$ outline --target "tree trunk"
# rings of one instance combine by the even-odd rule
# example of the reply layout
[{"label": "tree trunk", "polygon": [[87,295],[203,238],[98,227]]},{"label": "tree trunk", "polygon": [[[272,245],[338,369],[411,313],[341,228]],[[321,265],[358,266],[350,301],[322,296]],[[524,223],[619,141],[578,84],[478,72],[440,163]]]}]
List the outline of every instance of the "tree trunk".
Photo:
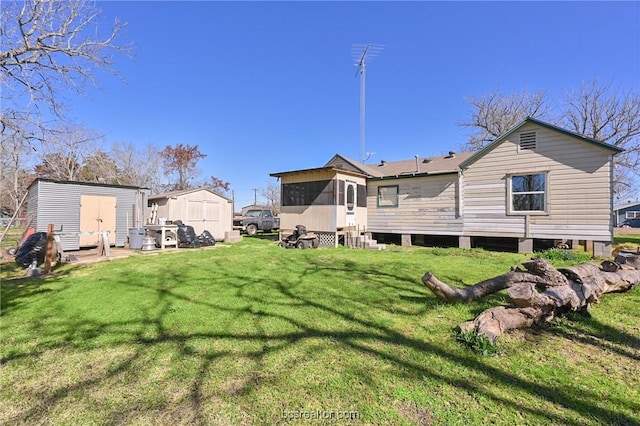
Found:
[{"label": "tree trunk", "polygon": [[605,261],[600,265],[588,263],[557,270],[544,259],[537,258],[522,263],[526,270],[514,268],[508,273],[483,281],[463,289],[455,288],[440,281],[428,271],[422,278],[422,282],[440,299],[453,302],[468,302],[505,289],[512,301],[512,305],[489,308],[472,320],[459,325],[460,331],[474,331],[479,336],[485,335],[493,344],[499,336],[508,330],[530,327],[537,323],[551,320],[556,316],[571,311],[586,312],[590,303],[597,303],[602,295],[607,293],[629,291],[640,283],[640,252],[622,252],[617,255],[614,261]]}]

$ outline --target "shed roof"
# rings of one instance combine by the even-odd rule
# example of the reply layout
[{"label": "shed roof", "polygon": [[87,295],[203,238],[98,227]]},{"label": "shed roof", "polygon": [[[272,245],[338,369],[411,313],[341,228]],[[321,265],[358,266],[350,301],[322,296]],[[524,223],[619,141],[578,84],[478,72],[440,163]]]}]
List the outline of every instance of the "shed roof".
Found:
[{"label": "shed roof", "polygon": [[358,176],[366,177],[366,173],[362,172],[354,171],[336,167],[330,166],[326,166],[324,167],[313,168],[297,170],[272,173],[271,172],[270,176],[275,177],[281,177],[290,175],[316,172],[325,171],[336,172]]},{"label": "shed roof", "polygon": [[190,189],[170,191],[165,193],[156,194],[148,196],[148,200],[165,199],[174,198],[179,196],[201,191],[206,191],[223,198],[228,201],[232,201],[232,200],[219,193],[208,188],[194,188]]},{"label": "shed roof", "polygon": [[119,188],[134,189],[138,190],[143,189],[150,189],[146,187],[142,187],[126,185],[107,184],[98,182],[93,182],[71,181],[65,181],[43,178],[37,178],[29,185],[29,189],[34,185],[39,182],[48,182],[58,184],[68,184],[99,187]]}]

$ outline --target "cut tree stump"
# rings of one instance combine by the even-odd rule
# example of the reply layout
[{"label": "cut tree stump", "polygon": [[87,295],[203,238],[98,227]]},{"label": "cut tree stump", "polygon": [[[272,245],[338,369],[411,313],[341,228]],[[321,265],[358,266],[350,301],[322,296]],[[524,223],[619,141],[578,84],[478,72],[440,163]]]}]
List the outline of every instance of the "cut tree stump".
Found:
[{"label": "cut tree stump", "polygon": [[490,308],[481,313],[472,321],[468,321],[459,325],[459,331],[473,331],[479,336],[486,336],[493,345],[497,338],[508,330],[531,327],[535,324],[551,320],[557,316],[571,311],[586,313],[590,304],[598,302],[603,294],[614,292],[626,292],[640,284],[640,248],[639,251],[620,251],[613,261],[605,261],[600,264],[588,263],[566,268],[556,269],[544,259],[536,258],[523,263],[525,270],[515,267],[509,272],[462,289],[453,287],[440,281],[430,271],[424,274],[422,281],[438,298],[451,302],[470,302],[505,289],[513,304]]}]

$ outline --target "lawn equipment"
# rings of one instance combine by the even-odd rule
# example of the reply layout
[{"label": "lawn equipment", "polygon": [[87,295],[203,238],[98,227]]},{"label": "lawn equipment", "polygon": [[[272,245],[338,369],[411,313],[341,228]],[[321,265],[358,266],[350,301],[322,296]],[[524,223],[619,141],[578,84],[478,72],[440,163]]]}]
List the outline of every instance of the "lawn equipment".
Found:
[{"label": "lawn equipment", "polygon": [[312,232],[307,232],[305,225],[296,225],[296,228],[291,235],[280,241],[279,245],[284,248],[296,248],[300,249],[315,248],[319,247],[319,238]]}]

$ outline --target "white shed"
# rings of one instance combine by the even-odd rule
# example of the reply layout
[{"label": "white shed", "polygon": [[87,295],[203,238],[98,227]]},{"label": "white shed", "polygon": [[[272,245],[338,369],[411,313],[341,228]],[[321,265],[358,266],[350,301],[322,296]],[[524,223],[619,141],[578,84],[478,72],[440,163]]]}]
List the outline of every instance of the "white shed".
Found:
[{"label": "white shed", "polygon": [[198,188],[148,196],[149,208],[157,203],[157,218],[165,218],[170,221],[180,220],[185,224],[193,227],[197,236],[205,230],[209,231],[218,242],[224,240],[226,232],[232,231],[233,223],[233,201],[207,188]]}]

